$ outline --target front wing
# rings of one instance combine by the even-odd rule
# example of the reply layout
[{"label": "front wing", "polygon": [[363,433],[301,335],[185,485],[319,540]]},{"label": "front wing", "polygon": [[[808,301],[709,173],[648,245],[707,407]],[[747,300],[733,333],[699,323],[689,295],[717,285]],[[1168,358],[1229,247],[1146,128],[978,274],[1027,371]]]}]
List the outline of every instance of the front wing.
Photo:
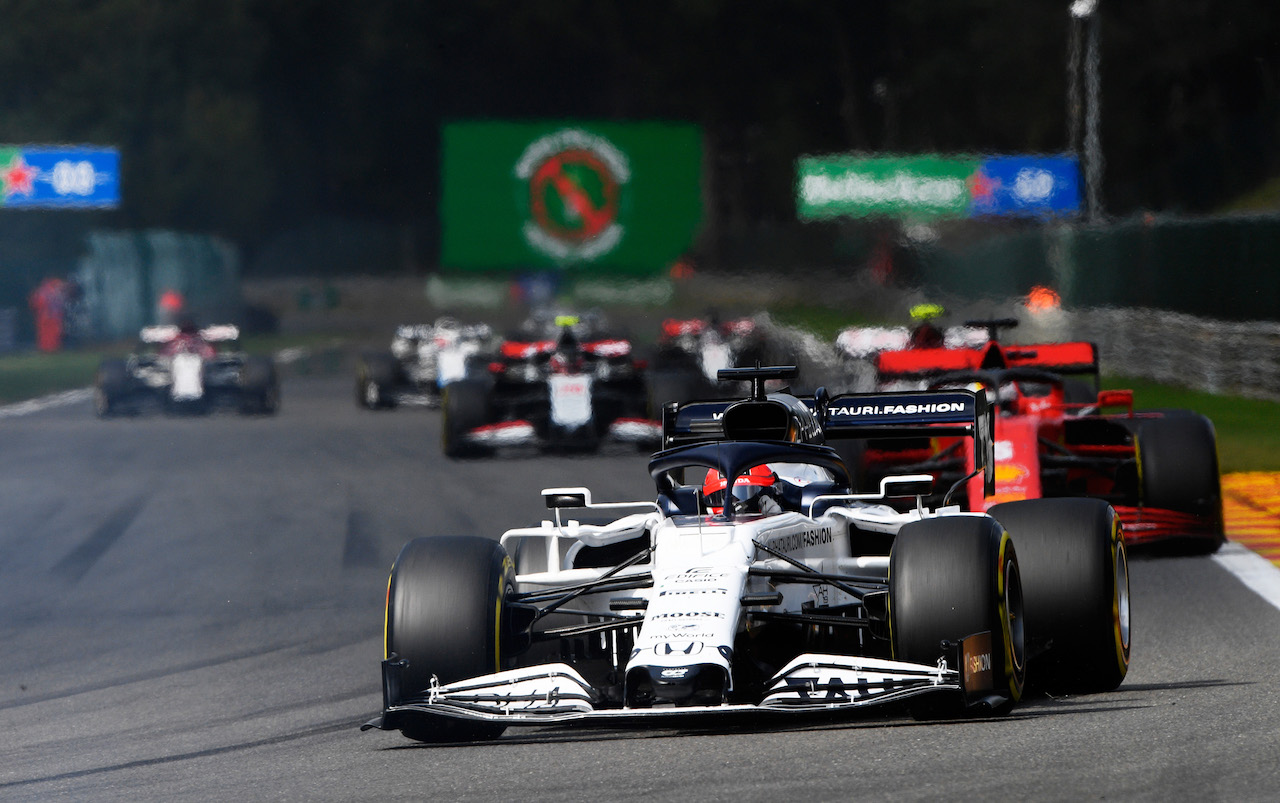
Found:
[{"label": "front wing", "polygon": [[449,684],[433,683],[424,695],[401,700],[400,677],[407,663],[392,658],[383,662],[384,712],[361,729],[397,730],[406,720],[423,715],[511,725],[544,725],[583,721],[624,723],[656,718],[708,715],[814,712],[868,707],[941,692],[962,693],[969,707],[999,708],[1006,700],[994,691],[989,667],[991,634],[983,632],[960,641],[955,655],[962,667],[987,666],[986,672],[951,669],[944,658],[936,666],[856,656],[813,654],[800,655],[771,678],[759,703],[643,708],[602,707],[598,694],[580,674],[567,664],[556,663],[512,670]]},{"label": "front wing", "polygon": [[[479,426],[462,434],[461,438],[465,443],[486,448],[548,446],[574,443],[572,436],[542,438],[533,423],[523,418]],[[661,425],[655,421],[638,418],[618,418],[609,424],[604,435],[604,440],[615,443],[638,444],[659,444],[661,437]]]},{"label": "front wing", "polygon": [[1115,510],[1122,524],[1125,542],[1131,546],[1171,540],[1195,539],[1205,541],[1222,541],[1225,537],[1221,517],[1216,519],[1184,512],[1158,508],[1115,505]]}]

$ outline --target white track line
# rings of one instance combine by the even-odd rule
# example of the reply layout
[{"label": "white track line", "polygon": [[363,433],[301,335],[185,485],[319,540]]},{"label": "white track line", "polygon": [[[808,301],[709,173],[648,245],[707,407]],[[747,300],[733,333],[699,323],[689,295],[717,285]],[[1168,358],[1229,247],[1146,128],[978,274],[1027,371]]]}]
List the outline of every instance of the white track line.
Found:
[{"label": "white track line", "polygon": [[19,417],[47,409],[79,403],[91,399],[93,394],[92,388],[81,388],[53,394],[38,398],[12,404],[0,406],[0,419]]},{"label": "white track line", "polygon": [[[20,417],[44,410],[90,400],[93,395],[93,387],[87,387],[51,394],[38,398],[0,406],[0,419]],[[303,347],[294,347],[280,350],[273,355],[277,364],[290,364],[308,355],[310,349]]]},{"label": "white track line", "polygon": [[1236,577],[1247,587],[1256,593],[1273,606],[1280,610],[1280,570],[1270,561],[1241,544],[1234,542],[1227,542],[1213,557],[1214,561]]}]

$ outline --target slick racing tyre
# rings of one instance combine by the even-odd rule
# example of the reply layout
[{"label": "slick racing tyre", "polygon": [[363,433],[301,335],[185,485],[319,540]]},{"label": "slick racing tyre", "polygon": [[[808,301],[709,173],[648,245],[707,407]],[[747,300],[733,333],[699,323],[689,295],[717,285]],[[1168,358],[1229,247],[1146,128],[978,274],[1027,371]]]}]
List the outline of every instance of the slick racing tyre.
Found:
[{"label": "slick racing tyre", "polygon": [[121,402],[127,391],[128,373],[125,361],[120,359],[105,359],[100,364],[95,378],[94,389],[94,412],[100,417],[107,417],[117,414],[120,410]]},{"label": "slick racing tyre", "polygon": [[278,412],[280,401],[279,380],[274,362],[269,357],[252,356],[247,358],[242,370],[241,385],[241,413],[270,415]]},{"label": "slick racing tyre", "polygon": [[447,457],[454,458],[485,453],[484,449],[467,442],[466,437],[468,432],[488,422],[488,407],[489,389],[487,384],[481,381],[464,379],[448,384],[442,392],[442,419],[441,424],[443,452]]},{"label": "slick racing tyre", "polygon": [[1011,534],[1018,549],[1024,589],[1031,686],[1053,693],[1088,693],[1115,689],[1126,676],[1130,658],[1130,615],[1127,555],[1119,520],[1109,504],[1099,499],[1060,498],[1011,502],[993,506],[988,512]]},{"label": "slick racing tyre", "polygon": [[1141,502],[1144,506],[1179,511],[1197,516],[1215,531],[1216,537],[1197,539],[1188,543],[1194,551],[1215,552],[1225,540],[1216,434],[1212,424],[1206,417],[1185,412],[1144,421],[1136,433]]},{"label": "slick racing tyre", "polygon": [[[1017,702],[1022,695],[1026,670],[1022,586],[1014,543],[998,522],[986,516],[953,516],[907,523],[895,538],[890,555],[889,586],[889,622],[894,659],[934,666],[942,656],[953,662],[943,647],[943,641],[954,642],[985,630],[991,633],[993,692],[1003,698],[1002,710]],[[959,697],[942,698],[938,694],[913,697],[908,708],[919,718],[962,714],[965,702]]]},{"label": "slick racing tyre", "polygon": [[396,382],[397,364],[395,357],[388,353],[370,353],[364,355],[357,366],[356,393],[357,405],[371,410],[391,408],[395,406],[395,401],[390,394],[390,390]]},{"label": "slick racing tyre", "polygon": [[[503,643],[507,614],[506,599],[515,587],[514,566],[505,549],[495,541],[481,537],[441,536],[418,538],[406,544],[395,561],[389,578],[385,618],[385,657],[394,656],[409,662],[401,684],[406,697],[418,697],[431,686],[433,676],[442,685],[511,668],[509,645]],[[458,720],[426,714],[405,720],[400,730],[407,738],[425,742],[455,742],[498,738],[506,726]]]}]

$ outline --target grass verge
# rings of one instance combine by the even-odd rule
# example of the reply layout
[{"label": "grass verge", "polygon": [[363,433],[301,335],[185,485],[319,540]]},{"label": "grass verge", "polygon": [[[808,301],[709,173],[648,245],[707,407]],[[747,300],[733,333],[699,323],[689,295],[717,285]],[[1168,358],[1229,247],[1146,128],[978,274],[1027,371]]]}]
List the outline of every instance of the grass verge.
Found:
[{"label": "grass verge", "polygon": [[1225,473],[1245,471],[1280,471],[1280,430],[1274,424],[1280,420],[1280,402],[1216,394],[1126,377],[1103,377],[1104,388],[1133,389],[1136,407],[1145,409],[1156,408],[1189,409],[1207,416],[1214,424],[1217,434],[1221,471]]}]

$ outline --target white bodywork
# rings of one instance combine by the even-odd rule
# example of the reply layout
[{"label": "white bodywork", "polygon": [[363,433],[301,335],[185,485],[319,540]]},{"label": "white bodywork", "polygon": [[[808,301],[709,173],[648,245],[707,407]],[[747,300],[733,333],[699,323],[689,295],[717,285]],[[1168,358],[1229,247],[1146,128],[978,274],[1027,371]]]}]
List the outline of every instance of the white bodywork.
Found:
[{"label": "white bodywork", "polygon": [[[406,375],[413,383],[425,387],[430,386],[440,389],[465,377],[468,358],[493,350],[495,346],[492,329],[486,324],[474,324],[464,325],[449,317],[441,317],[431,324],[406,324],[398,326],[390,348],[392,354],[400,361]],[[415,401],[411,394],[401,394],[400,402],[409,404]],[[423,398],[419,403],[430,403]]]},{"label": "white bodywork", "polygon": [[[143,385],[166,396],[169,401],[181,404],[192,404],[203,400],[210,387],[235,383],[242,357],[224,352],[222,359],[211,360],[191,351],[182,351],[171,354],[158,354],[146,359],[136,356],[131,359],[130,370]],[[177,325],[163,324],[143,327],[139,335],[140,342],[153,346],[161,346],[172,341],[180,335],[180,329]],[[239,328],[232,324],[213,324],[199,330],[199,338],[208,344],[221,343],[234,343],[240,336]]]},{"label": "white bodywork", "polygon": [[[906,523],[928,517],[969,515],[954,507],[930,511],[919,506],[904,514],[877,502],[885,494],[841,495],[818,517],[790,511],[771,516],[751,515],[731,520],[709,515],[664,515],[653,502],[592,504],[586,488],[560,488],[542,493],[581,495],[589,508],[651,508],[599,526],[572,521],[544,521],[540,526],[506,531],[500,541],[511,554],[519,554],[517,591],[527,592],[597,581],[611,571],[614,578],[652,579],[652,586],[633,590],[636,610],[624,613],[640,624],[629,655],[614,655],[617,667],[626,673],[638,667],[674,678],[694,664],[720,666],[730,679],[734,641],[745,628],[750,594],[783,594],[777,610],[797,612],[808,603],[819,609],[853,603],[855,598],[826,582],[777,584],[749,573],[753,567],[790,570],[796,561],[820,573],[888,579],[889,556],[855,556],[851,549],[857,529],[894,534]],[[739,704],[596,708],[591,687],[574,668],[562,663],[542,664],[429,688],[426,701],[405,704],[402,708],[476,720],[499,721],[511,724],[720,712],[824,709],[863,706],[940,690],[961,690],[960,672],[942,661],[932,666],[854,655],[804,654],[796,657],[772,678],[759,704]],[[651,560],[621,570],[572,568],[580,550],[638,539],[649,541]],[[583,594],[572,607],[607,618],[620,615],[609,608],[619,591]],[[598,635],[607,649],[613,634]],[[776,558],[765,547],[790,559]]]},{"label": "white bodywork", "polygon": [[169,367],[171,383],[170,388],[170,398],[176,402],[194,402],[204,397],[203,370],[204,361],[200,355],[191,353],[180,353],[172,355]]}]

